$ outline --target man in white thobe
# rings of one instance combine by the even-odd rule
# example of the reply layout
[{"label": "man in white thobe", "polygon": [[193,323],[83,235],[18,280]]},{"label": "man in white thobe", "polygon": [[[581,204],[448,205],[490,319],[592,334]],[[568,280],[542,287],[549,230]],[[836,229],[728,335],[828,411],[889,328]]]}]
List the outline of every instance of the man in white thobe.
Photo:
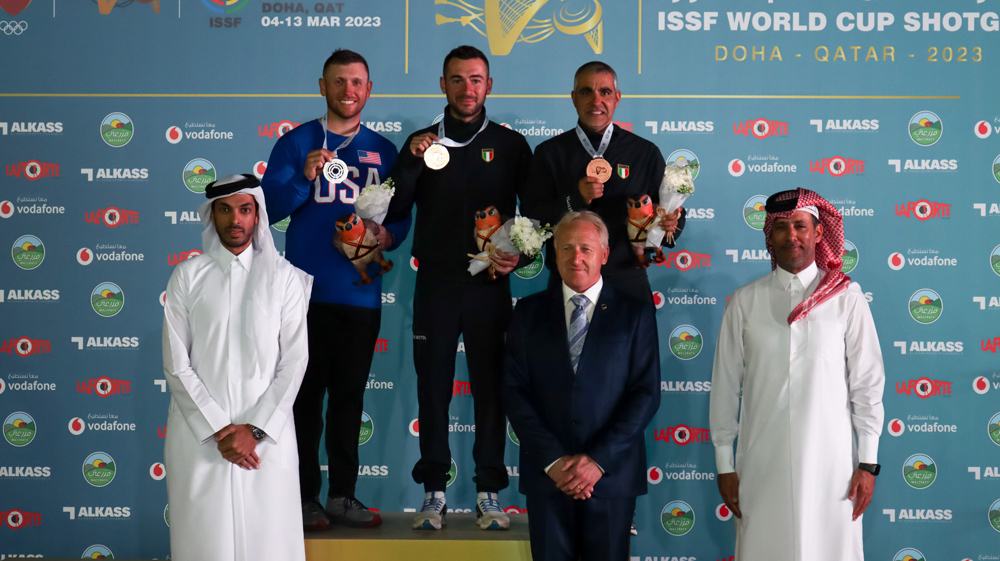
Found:
[{"label": "man in white thobe", "polygon": [[[736,519],[736,558],[743,561],[862,561],[862,514],[869,504],[878,472],[877,449],[884,415],[882,403],[884,370],[878,338],[868,305],[861,288],[842,273],[843,219],[834,207],[811,190],[799,189],[778,193],[767,200],[765,230],[767,247],[772,257],[773,272],[736,290],[727,303],[716,350],[710,404],[710,428],[716,455],[720,494]],[[733,441],[740,436],[734,458]]]},{"label": "man in white thobe", "polygon": [[254,176],[240,175],[223,178],[206,188],[207,201],[198,210],[204,224],[203,255],[181,262],[174,270],[167,287],[163,331],[163,369],[172,393],[164,454],[171,519],[171,558],[182,561],[264,560],[305,561],[298,477],[298,461],[292,409],[308,360],[306,320],[311,278],[278,255],[270,234],[263,192]]}]

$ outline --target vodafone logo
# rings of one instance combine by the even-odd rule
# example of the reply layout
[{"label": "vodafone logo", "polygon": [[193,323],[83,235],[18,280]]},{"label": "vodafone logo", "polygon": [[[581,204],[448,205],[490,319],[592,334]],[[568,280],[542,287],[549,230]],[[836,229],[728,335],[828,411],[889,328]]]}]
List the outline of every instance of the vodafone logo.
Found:
[{"label": "vodafone logo", "polygon": [[419,424],[418,419],[413,419],[409,424],[408,430],[412,436],[419,437]]},{"label": "vodafone logo", "polygon": [[5,200],[0,202],[0,217],[5,219],[10,217],[14,214],[15,210],[14,205],[9,201]]},{"label": "vodafone logo", "polygon": [[898,437],[904,433],[906,429],[904,424],[899,418],[890,420],[888,424],[887,429],[890,435],[894,437]]},{"label": "vodafone logo", "polygon": [[415,257],[411,257],[410,260],[410,265],[413,270],[416,271],[418,270],[418,261]]},{"label": "vodafone logo", "polygon": [[253,169],[253,174],[258,180],[262,179],[267,167],[267,162],[263,161],[259,161],[254,164]]},{"label": "vodafone logo", "polygon": [[658,291],[654,291],[652,294],[655,307],[658,309],[662,308],[666,301],[665,297],[662,293]]},{"label": "vodafone logo", "polygon": [[903,255],[898,252],[894,252],[889,256],[887,261],[889,266],[891,270],[897,271],[901,269],[905,266],[905,259]]},{"label": "vodafone logo", "polygon": [[0,393],[1,395],[4,391],[6,386],[2,379],[0,379]]},{"label": "vodafone logo", "polygon": [[165,307],[166,301],[166,291],[162,291],[159,297],[159,300],[161,307]]},{"label": "vodafone logo", "polygon": [[653,484],[658,484],[663,481],[664,478],[662,470],[659,468],[654,466],[647,470],[647,479],[648,483]]},{"label": "vodafone logo", "polygon": [[973,388],[976,393],[981,395],[985,394],[989,391],[990,385],[986,377],[981,376],[976,378],[973,382]]},{"label": "vodafone logo", "polygon": [[731,519],[733,515],[732,511],[724,503],[720,503],[716,508],[715,513],[717,517],[720,521],[727,521]]},{"label": "vodafone logo", "polygon": [[158,481],[164,479],[166,474],[165,465],[162,463],[157,462],[150,466],[149,473],[151,478]]},{"label": "vodafone logo", "polygon": [[183,134],[180,128],[176,126],[172,126],[167,129],[165,135],[166,139],[169,143],[174,144],[178,144],[183,138]]},{"label": "vodafone logo", "polygon": [[78,417],[74,417],[69,421],[68,425],[68,429],[71,434],[75,435],[79,435],[83,433],[86,429],[84,421]]},{"label": "vodafone logo", "polygon": [[82,248],[77,251],[76,255],[76,259],[80,265],[84,265],[85,266],[91,264],[94,260],[94,255],[93,251],[87,248]]},{"label": "vodafone logo", "polygon": [[991,127],[987,121],[980,121],[976,123],[974,128],[974,132],[977,137],[981,139],[987,138],[991,135],[992,131]]},{"label": "vodafone logo", "polygon": [[730,174],[734,177],[740,177],[745,173],[746,169],[746,165],[742,160],[738,159],[734,159],[729,162],[728,166],[728,170]]}]

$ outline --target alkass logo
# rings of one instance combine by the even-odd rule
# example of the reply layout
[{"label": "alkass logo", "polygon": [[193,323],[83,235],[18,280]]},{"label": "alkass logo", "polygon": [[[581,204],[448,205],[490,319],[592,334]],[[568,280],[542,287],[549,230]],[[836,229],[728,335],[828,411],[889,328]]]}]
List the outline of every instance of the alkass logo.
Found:
[{"label": "alkass logo", "polygon": [[680,424],[676,426],[658,429],[654,429],[654,436],[655,440],[671,443],[670,442],[683,446],[693,442],[702,443],[706,443],[710,442],[710,430],[705,428],[690,427],[684,424]]},{"label": "alkass logo", "polygon": [[45,178],[60,176],[60,164],[48,163],[41,162],[37,160],[24,161],[13,164],[7,164],[6,171],[8,176],[23,177],[32,181]]},{"label": "alkass logo", "polygon": [[905,341],[894,341],[894,346],[899,348],[902,355],[906,355],[908,352],[917,354],[924,353],[962,353],[964,349],[963,341],[912,341],[908,343]]},{"label": "alkass logo", "polygon": [[983,296],[973,296],[973,301],[978,304],[980,310],[984,310],[988,308],[992,310],[996,310],[1000,309],[1000,299],[996,296],[989,297],[987,304],[987,297]]},{"label": "alkass logo", "polygon": [[96,175],[95,168],[81,168],[80,174],[87,176],[87,182],[100,181],[137,181],[148,180],[149,176],[149,172],[148,168],[96,168]]},{"label": "alkass logo", "polygon": [[176,265],[188,259],[196,257],[204,253],[198,249],[193,249],[186,252],[177,252],[173,254],[168,254],[168,264],[172,266]]},{"label": "alkass logo", "polygon": [[0,347],[0,353],[13,354],[23,357],[39,354],[46,354],[51,353],[51,341],[35,339],[28,337],[21,337],[3,341]]},{"label": "alkass logo", "polygon": [[85,212],[85,219],[86,223],[103,224],[112,228],[125,224],[130,225],[138,223],[139,219],[139,215],[138,211],[125,210],[114,207],[108,207],[107,209]]},{"label": "alkass logo", "polygon": [[888,159],[888,165],[893,167],[896,173],[903,171],[915,172],[928,171],[955,171],[959,168],[957,159],[909,159],[905,160],[897,159]]},{"label": "alkass logo", "polygon": [[816,173],[829,174],[834,177],[843,177],[844,175],[864,173],[865,160],[856,160],[839,156],[835,156],[830,158],[824,158],[820,160],[810,161],[810,171]]},{"label": "alkass logo", "polygon": [[185,223],[201,225],[201,218],[197,211],[164,211],[164,217],[171,219],[171,224]]},{"label": "alkass logo", "polygon": [[645,121],[645,126],[651,128],[652,134],[691,133],[712,133],[714,130],[714,121]]},{"label": "alkass logo", "polygon": [[58,289],[43,290],[37,289],[10,289],[6,291],[0,288],[0,303],[9,302],[53,301],[59,300],[60,296]]},{"label": "alkass logo", "polygon": [[734,123],[734,134],[753,137],[759,139],[777,136],[783,136],[789,134],[788,123],[786,122],[775,121],[763,118]]},{"label": "alkass logo", "polygon": [[[882,513],[889,516],[889,522],[893,523],[897,521],[932,520],[952,520],[952,509],[897,509],[883,509]],[[913,557],[912,555],[904,555],[899,561],[923,561],[922,558]],[[906,551],[915,551],[913,550],[903,550]]]},{"label": "alkass logo", "polygon": [[[1000,204],[996,203],[990,203],[988,212],[990,216],[1000,216]],[[980,211],[980,216],[987,217],[987,203],[974,203],[973,205],[974,209]]]},{"label": "alkass logo", "polygon": [[126,380],[113,379],[105,376],[95,379],[91,379],[77,382],[77,393],[95,394],[101,397],[130,393],[130,382]]},{"label": "alkass logo", "polygon": [[[78,507],[66,506],[61,510],[69,515],[69,520],[75,520],[76,518],[87,519],[118,519],[130,517],[130,507],[88,507],[84,506]],[[102,556],[96,558],[104,558]]]},{"label": "alkass logo", "polygon": [[389,474],[388,466],[384,465],[359,465],[357,474],[359,477],[376,478],[386,478]]},{"label": "alkass logo", "polygon": [[277,137],[278,139],[291,130],[301,125],[301,123],[298,123],[287,120],[276,122],[274,122],[268,125],[259,125],[259,136],[271,138]]},{"label": "alkass logo", "polygon": [[667,254],[665,262],[658,264],[670,268],[675,268],[681,271],[687,271],[694,268],[706,268],[711,267],[711,255],[682,250],[683,251],[674,252]]},{"label": "alkass logo", "polygon": [[168,142],[172,144],[178,144],[182,139],[197,140],[233,140],[233,132],[215,131],[215,125],[210,123],[185,123],[184,128],[193,128],[197,130],[183,130],[177,126],[171,126],[166,130],[165,137]]},{"label": "alkass logo", "polygon": [[880,128],[878,119],[856,119],[834,120],[812,119],[809,122],[811,126],[815,126],[818,133],[835,131],[839,132],[876,131]]},{"label": "alkass logo", "polygon": [[737,249],[727,249],[725,252],[727,256],[731,256],[734,263],[741,261],[770,261],[771,257],[768,251],[764,250],[750,249],[745,249],[741,251]]},{"label": "alkass logo", "polygon": [[988,466],[984,468],[978,466],[967,467],[967,471],[974,474],[975,480],[980,480],[981,478],[992,479],[1000,479],[1000,467],[992,466]]},{"label": "alkass logo", "polygon": [[932,202],[925,199],[895,205],[895,212],[896,216],[914,217],[921,221],[925,221],[934,218],[941,218],[950,216],[950,204]]},{"label": "alkass logo", "polygon": [[707,393],[711,391],[711,381],[661,381],[661,392],[700,392]]},{"label": "alkass logo", "polygon": [[897,394],[915,395],[924,399],[934,396],[950,395],[952,393],[951,389],[952,383],[932,379],[925,377],[896,383],[896,388]]},{"label": "alkass logo", "polygon": [[15,530],[21,529],[27,527],[40,526],[42,523],[42,515],[39,513],[35,513],[18,509],[12,509],[7,511],[0,511],[0,527],[5,527]]},{"label": "alkass logo", "polygon": [[[37,135],[46,134],[61,134],[63,131],[63,122],[0,122],[0,134],[5,136],[9,134]],[[0,2],[0,7],[5,7],[6,2],[11,1],[16,2],[24,0],[4,0]]]},{"label": "alkass logo", "polygon": [[[887,423],[887,430],[891,436],[898,437],[908,431],[916,433],[957,433],[957,425],[952,424],[940,423],[938,417],[929,415],[909,415],[907,418],[908,423],[898,418],[892,419]],[[925,421],[921,423],[918,421]]]},{"label": "alkass logo", "polygon": [[51,467],[45,466],[0,466],[0,479],[42,479],[51,477]]}]

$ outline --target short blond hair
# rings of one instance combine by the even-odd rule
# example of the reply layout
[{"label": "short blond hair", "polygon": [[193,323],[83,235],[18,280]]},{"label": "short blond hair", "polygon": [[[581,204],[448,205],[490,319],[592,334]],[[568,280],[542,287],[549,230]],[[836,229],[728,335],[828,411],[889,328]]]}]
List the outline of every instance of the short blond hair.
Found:
[{"label": "short blond hair", "polygon": [[599,215],[592,211],[586,210],[582,211],[573,211],[566,213],[556,225],[553,232],[553,238],[558,236],[559,231],[573,221],[579,220],[590,223],[597,229],[601,242],[603,248],[609,248],[609,237],[608,230],[604,222]]}]

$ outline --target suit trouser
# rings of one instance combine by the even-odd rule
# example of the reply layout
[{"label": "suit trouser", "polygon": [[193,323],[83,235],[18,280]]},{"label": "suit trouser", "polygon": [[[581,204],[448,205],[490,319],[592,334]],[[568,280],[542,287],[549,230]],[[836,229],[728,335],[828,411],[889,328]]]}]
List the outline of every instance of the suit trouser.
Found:
[{"label": "suit trouser", "polygon": [[474,481],[478,492],[496,492],[508,486],[508,476],[504,462],[505,419],[500,400],[505,334],[513,310],[508,276],[492,282],[459,282],[427,278],[418,272],[413,307],[413,350],[417,381],[419,412],[419,441],[421,457],[411,472],[415,482],[424,484],[425,491],[445,491],[451,460],[449,442],[449,407],[453,395],[456,357],[459,334],[463,336],[471,391],[475,409],[475,437],[473,457],[476,464]]},{"label": "suit trouser", "polygon": [[636,502],[636,497],[614,498],[593,497],[585,500],[577,500],[560,492],[552,495],[527,495],[526,506],[529,514],[528,518],[530,545],[533,561],[623,561],[629,559],[630,526]]},{"label": "suit trouser", "polygon": [[322,482],[319,461],[319,446],[324,427],[322,412],[324,396],[328,396],[325,445],[328,457],[329,497],[354,496],[359,465],[358,446],[364,392],[380,327],[381,309],[337,304],[311,303],[307,316],[309,360],[302,384],[293,406],[293,412],[298,444],[300,489],[303,500],[319,497]]}]

